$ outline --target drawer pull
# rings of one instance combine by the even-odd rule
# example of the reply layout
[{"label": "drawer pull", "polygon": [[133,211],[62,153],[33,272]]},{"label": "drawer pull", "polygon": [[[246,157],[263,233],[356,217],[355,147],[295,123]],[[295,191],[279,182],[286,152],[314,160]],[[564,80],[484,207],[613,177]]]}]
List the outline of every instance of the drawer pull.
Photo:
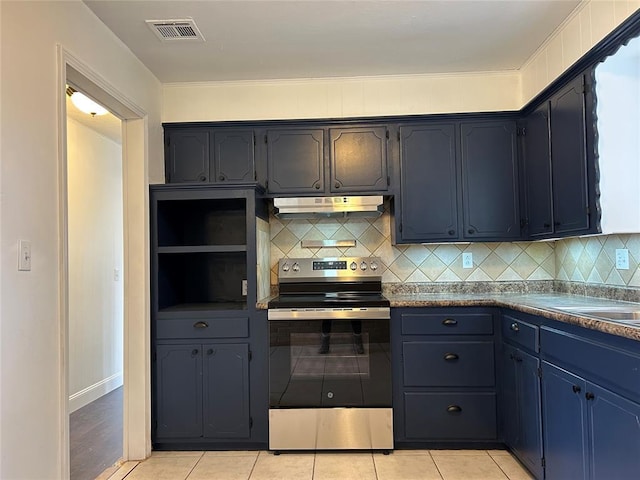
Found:
[{"label": "drawer pull", "polygon": [[193,349],[191,353],[193,355],[191,356],[195,356],[198,355],[199,351],[198,349]]},{"label": "drawer pull", "polygon": [[462,408],[460,406],[456,405],[451,405],[447,407],[447,412],[452,413],[458,413],[462,412]]},{"label": "drawer pull", "polygon": [[581,392],[581,387],[577,385],[573,385],[572,388],[572,389],[574,393],[578,393]]},{"label": "drawer pull", "polygon": [[458,324],[457,320],[449,318],[447,318],[442,321],[442,323],[443,325],[448,326],[454,326]]},{"label": "drawer pull", "polygon": [[444,356],[444,360],[447,361],[454,361],[459,359],[459,357],[457,354],[453,353],[446,353]]},{"label": "drawer pull", "polygon": [[194,328],[200,328],[198,329],[208,328],[208,324],[206,322],[200,321],[193,324]]},{"label": "drawer pull", "polygon": [[216,350],[214,349],[208,349],[207,352],[208,355],[214,355],[216,354]]},{"label": "drawer pull", "polygon": [[595,397],[595,395],[591,392],[587,392],[585,395],[586,400],[593,400]]},{"label": "drawer pull", "polygon": [[515,332],[519,332],[520,329],[518,324],[514,322],[514,323],[511,324],[510,329]]}]

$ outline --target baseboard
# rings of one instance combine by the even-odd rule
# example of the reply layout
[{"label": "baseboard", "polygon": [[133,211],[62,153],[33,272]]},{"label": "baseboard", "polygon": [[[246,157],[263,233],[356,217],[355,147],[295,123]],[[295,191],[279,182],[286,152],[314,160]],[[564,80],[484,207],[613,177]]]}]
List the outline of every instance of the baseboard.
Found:
[{"label": "baseboard", "polygon": [[69,414],[79,409],[96,400],[102,396],[123,385],[123,376],[121,371],[92,385],[80,391],[69,396]]}]

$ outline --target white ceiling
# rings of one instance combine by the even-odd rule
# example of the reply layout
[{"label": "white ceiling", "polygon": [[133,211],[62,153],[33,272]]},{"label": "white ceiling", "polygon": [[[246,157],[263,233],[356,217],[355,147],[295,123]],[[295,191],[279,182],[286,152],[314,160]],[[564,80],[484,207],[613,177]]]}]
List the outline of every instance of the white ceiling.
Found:
[{"label": "white ceiling", "polygon": [[[517,70],[582,1],[580,0],[446,0],[442,1],[420,0],[409,1],[399,0],[304,0],[284,1],[262,0],[219,0],[199,1],[177,0],[84,0],[85,4],[104,22],[163,83],[299,78],[311,78]],[[144,20],[193,18],[207,42],[180,41],[171,43],[159,41]]]}]

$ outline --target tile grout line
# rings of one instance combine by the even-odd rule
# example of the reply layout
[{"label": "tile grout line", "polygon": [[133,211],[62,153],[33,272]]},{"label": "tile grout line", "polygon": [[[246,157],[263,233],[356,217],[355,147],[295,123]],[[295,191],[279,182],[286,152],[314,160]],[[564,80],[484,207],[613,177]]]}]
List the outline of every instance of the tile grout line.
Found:
[{"label": "tile grout line", "polygon": [[507,474],[494,458],[492,455],[487,452],[489,456],[494,463],[504,475],[507,479],[508,480],[510,480],[510,476]]},{"label": "tile grout line", "polygon": [[205,452],[203,451],[202,451],[200,456],[194,465],[187,474],[184,480],[187,480],[191,474],[195,469],[200,462],[204,457]]},{"label": "tile grout line", "polygon": [[254,461],[251,469],[247,478],[247,480],[250,480],[253,473],[257,464],[258,459],[260,455],[261,450],[258,450]]},{"label": "tile grout line", "polygon": [[427,453],[429,457],[432,461],[441,479],[442,480],[444,480],[444,477],[437,464],[435,460],[432,455],[430,450],[427,450]]},{"label": "tile grout line", "polygon": [[318,453],[314,452],[313,457],[312,474],[311,480],[314,480],[315,474],[315,470],[317,454]]},{"label": "tile grout line", "polygon": [[[373,452],[370,453],[373,465],[375,477],[376,480],[380,480],[378,476],[378,474],[375,459]],[[387,454],[387,455],[388,456],[390,453]]]}]

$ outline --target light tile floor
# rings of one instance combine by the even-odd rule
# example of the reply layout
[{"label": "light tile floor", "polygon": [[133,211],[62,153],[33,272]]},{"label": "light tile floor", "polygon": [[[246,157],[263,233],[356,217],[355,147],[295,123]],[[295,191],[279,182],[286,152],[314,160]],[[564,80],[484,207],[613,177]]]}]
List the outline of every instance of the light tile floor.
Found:
[{"label": "light tile floor", "polygon": [[312,453],[284,453],[277,456],[265,451],[183,452],[154,452],[150,458],[142,462],[126,462],[110,476],[98,477],[111,480],[334,480],[532,480],[533,478],[509,452],[502,450],[397,450],[389,455],[378,453]]}]

